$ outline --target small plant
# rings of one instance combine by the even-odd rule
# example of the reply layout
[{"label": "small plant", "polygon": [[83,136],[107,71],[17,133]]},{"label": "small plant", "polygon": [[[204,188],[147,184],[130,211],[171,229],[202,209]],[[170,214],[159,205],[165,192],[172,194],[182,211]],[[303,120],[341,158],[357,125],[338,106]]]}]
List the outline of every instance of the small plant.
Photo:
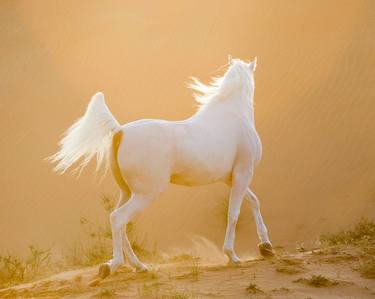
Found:
[{"label": "small plant", "polygon": [[26,266],[24,262],[23,262],[17,257],[9,255],[1,257],[0,258],[0,263],[1,261],[0,270],[0,286],[3,287],[10,285],[16,284],[24,281],[25,274],[26,270]]},{"label": "small plant", "polygon": [[195,262],[194,260],[193,264],[190,274],[194,279],[198,279],[201,273],[198,262]]},{"label": "small plant", "polygon": [[300,244],[296,247],[297,251],[302,253],[307,251],[303,243]]},{"label": "small plant", "polygon": [[94,240],[87,240],[86,244],[82,242],[76,242],[63,253],[65,259],[69,265],[82,266],[89,266],[96,265],[110,259],[111,255],[111,249],[110,245],[105,242],[101,240],[96,239]]},{"label": "small plant", "polygon": [[194,295],[193,294],[183,290],[180,290],[172,289],[164,296],[161,298],[176,299],[193,299],[194,297]]},{"label": "small plant", "polygon": [[363,245],[367,245],[375,242],[375,222],[362,218],[354,227],[352,230],[344,230],[337,233],[330,233],[324,234],[320,237],[320,241],[324,244],[331,246],[336,245],[356,245],[354,246]]},{"label": "small plant", "polygon": [[145,249],[145,247],[146,237],[141,240],[138,239],[135,228],[135,223],[133,222],[129,222],[126,227],[128,237],[131,244],[132,248],[136,255],[142,258],[149,257],[156,255],[156,249],[153,253]]},{"label": "small plant", "polygon": [[315,287],[323,287],[328,286],[332,284],[332,281],[329,279],[321,275],[312,275],[312,277],[308,280],[308,284],[311,285]]},{"label": "small plant", "polygon": [[[101,197],[101,206],[102,206],[106,216],[106,220],[105,224],[99,224],[84,217],[80,218],[80,222],[82,229],[85,233],[85,240],[76,242],[66,251],[63,254],[68,264],[78,266],[90,266],[102,263],[110,259],[112,255],[112,239],[111,228],[108,220],[110,212],[114,209],[115,205],[113,199],[107,195]],[[145,237],[141,242],[137,237],[135,230],[135,226],[133,222],[129,222],[127,226],[127,233],[133,249],[136,254],[141,257],[157,257],[156,250],[152,252],[145,249]]]},{"label": "small plant", "polygon": [[[99,224],[81,216],[80,223],[81,227],[85,234],[85,241],[79,241],[74,243],[67,251],[63,252],[63,255],[68,264],[78,266],[92,266],[106,261],[110,258],[112,253],[111,246],[111,241],[112,237],[111,233],[111,229],[108,221],[104,224]],[[102,206],[108,219],[109,214],[114,207],[114,201],[108,196],[102,196],[101,201]]]},{"label": "small plant", "polygon": [[26,261],[27,266],[34,276],[38,274],[43,266],[49,264],[50,259],[51,257],[51,253],[50,249],[44,250],[40,250],[36,248],[37,247],[31,245],[30,247],[29,245],[30,255]]},{"label": "small plant", "polygon": [[51,254],[50,249],[44,250],[40,250],[33,246],[29,246],[29,256],[24,260],[17,257],[9,254],[5,256],[0,256],[0,287],[4,287],[32,280],[33,279],[40,274],[44,267],[49,264]]},{"label": "small plant", "polygon": [[192,298],[189,295],[182,292],[176,292],[169,297],[172,299],[187,299]]},{"label": "small plant", "polygon": [[143,283],[142,286],[138,286],[138,297],[145,297],[145,296],[149,298],[159,298],[160,286],[163,284],[155,282],[157,283],[153,283],[149,284]]},{"label": "small plant", "polygon": [[367,259],[363,259],[361,262],[359,267],[358,270],[361,274],[362,277],[371,279],[375,279],[375,258],[374,256]]},{"label": "small plant", "polygon": [[309,278],[300,278],[294,281],[295,282],[304,283],[311,286],[316,287],[326,287],[336,285],[339,283],[335,280],[329,279],[321,275],[313,275]]},{"label": "small plant", "polygon": [[150,279],[155,280],[159,278],[159,269],[156,269],[155,268],[151,269],[149,272],[148,270],[149,277]]},{"label": "small plant", "polygon": [[114,297],[116,296],[116,292],[115,289],[101,289],[97,295],[96,296],[96,297],[101,298],[109,298]]},{"label": "small plant", "polygon": [[362,277],[369,278],[375,278],[375,254],[374,250],[375,246],[375,222],[373,221],[362,218],[353,228],[352,230],[343,230],[335,234],[331,233],[323,234],[320,238],[321,243],[329,246],[348,245],[353,246],[357,248],[359,262],[355,269],[359,271]]},{"label": "small plant", "polygon": [[198,280],[201,274],[201,269],[199,268],[199,264],[197,260],[193,260],[191,263],[191,265],[189,268],[189,272],[180,275],[174,276],[169,276],[169,280],[170,279],[172,278],[181,280],[182,279],[189,279]]},{"label": "small plant", "polygon": [[101,199],[101,202],[102,206],[104,209],[108,214],[115,208],[115,204],[113,200],[110,196],[106,195],[103,195]]},{"label": "small plant", "polygon": [[248,286],[246,287],[246,291],[251,294],[263,293],[263,291],[254,283],[250,282]]}]

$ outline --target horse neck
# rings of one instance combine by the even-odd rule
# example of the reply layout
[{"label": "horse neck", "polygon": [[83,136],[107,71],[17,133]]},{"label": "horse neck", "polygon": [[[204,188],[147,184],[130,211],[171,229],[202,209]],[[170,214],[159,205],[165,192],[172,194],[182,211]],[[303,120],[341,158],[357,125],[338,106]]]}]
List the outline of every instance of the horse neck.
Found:
[{"label": "horse neck", "polygon": [[224,122],[227,115],[228,117],[233,116],[237,119],[248,124],[254,124],[253,94],[253,89],[250,90],[250,94],[243,89],[239,89],[238,91],[233,93],[229,95],[224,99],[213,99],[212,102],[207,104],[198,111],[196,115],[206,118],[209,117],[215,119],[220,122]]}]

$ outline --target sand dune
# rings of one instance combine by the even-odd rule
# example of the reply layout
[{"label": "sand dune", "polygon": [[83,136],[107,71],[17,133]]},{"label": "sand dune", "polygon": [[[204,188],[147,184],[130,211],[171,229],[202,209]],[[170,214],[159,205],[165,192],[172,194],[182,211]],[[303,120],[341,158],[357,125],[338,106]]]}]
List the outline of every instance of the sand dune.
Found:
[{"label": "sand dune", "polygon": [[[0,250],[21,253],[30,244],[60,249],[80,237],[79,219],[83,216],[105,221],[100,216],[99,197],[103,194],[117,196],[115,184],[110,176],[100,185],[93,175],[91,166],[78,181],[68,175],[57,176],[43,159],[56,151],[60,134],[82,114],[91,95],[98,90],[104,91],[109,107],[122,123],[141,118],[183,119],[191,115],[196,109],[189,90],[184,85],[189,76],[194,75],[207,81],[209,77],[221,72],[216,69],[226,63],[228,53],[244,59],[257,55],[259,61],[256,76],[256,122],[264,147],[263,160],[257,169],[253,187],[262,202],[262,209],[274,243],[289,247],[302,242],[313,242],[322,231],[335,230],[364,216],[375,217],[375,102],[375,4],[370,1],[317,1],[304,3],[293,1],[233,1],[226,3],[191,1],[177,5],[173,2],[123,2],[109,3],[90,1],[52,3],[47,1],[17,2],[2,1],[0,5],[0,52],[0,137],[1,151]],[[225,224],[222,216],[222,203],[229,193],[225,186],[215,185],[196,188],[171,187],[138,219],[137,228],[151,244],[157,243],[161,250],[189,246],[191,235],[205,236],[220,247],[224,237]],[[238,229],[237,246],[242,256],[256,252],[257,239],[248,205],[244,204]]]}]

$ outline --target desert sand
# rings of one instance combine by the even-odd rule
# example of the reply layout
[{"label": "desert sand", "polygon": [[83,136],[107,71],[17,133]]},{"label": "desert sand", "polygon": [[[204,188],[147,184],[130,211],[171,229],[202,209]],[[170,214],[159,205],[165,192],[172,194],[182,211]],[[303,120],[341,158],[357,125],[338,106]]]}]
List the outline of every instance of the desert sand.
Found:
[{"label": "desert sand", "polygon": [[[228,54],[244,59],[259,58],[255,79],[255,110],[256,124],[263,143],[263,158],[256,170],[252,186],[261,201],[263,214],[274,245],[292,249],[303,243],[307,248],[314,247],[320,233],[342,229],[364,217],[375,219],[375,213],[375,18],[375,3],[371,1],[294,1],[184,1],[132,2],[68,1],[60,2],[38,1],[1,1],[0,6],[0,161],[0,252],[23,256],[30,244],[53,250],[55,255],[83,236],[80,224],[80,217],[89,217],[102,224],[109,221],[102,216],[99,199],[104,194],[117,198],[117,189],[110,174],[102,182],[93,174],[95,165],[90,165],[78,180],[68,174],[58,177],[44,159],[55,152],[60,135],[83,113],[91,96],[98,90],[104,92],[108,106],[120,122],[124,123],[142,118],[185,119],[197,110],[186,84],[190,76],[196,76],[206,82],[213,76],[222,74]],[[189,247],[194,236],[203,236],[220,249],[224,238],[225,222],[222,205],[230,193],[226,186],[217,184],[196,188],[171,186],[136,220],[137,231],[142,236],[147,236],[147,247],[157,246],[161,253]],[[256,256],[258,242],[249,206],[244,202],[237,230],[236,245],[240,257]],[[256,262],[247,263],[243,271],[249,274],[256,268],[260,275],[268,275],[269,262]],[[216,276],[221,270],[203,270],[202,277],[220,282]],[[260,288],[270,291],[267,280],[284,278],[282,274],[272,274],[272,278],[259,281]],[[241,276],[241,269],[227,269],[222,277]],[[123,273],[113,278],[114,283],[134,274]],[[83,277],[91,276],[95,269],[80,270]],[[168,273],[167,266],[161,266],[162,278]],[[354,294],[357,287],[347,286]]]},{"label": "desert sand", "polygon": [[241,265],[229,266],[225,263],[208,263],[203,260],[198,260],[188,255],[181,255],[165,263],[152,264],[150,271],[145,273],[134,272],[130,267],[122,267],[118,272],[103,280],[97,278],[97,267],[83,268],[57,274],[35,282],[1,290],[0,294],[1,298],[13,298],[17,297],[28,298],[147,298],[184,299],[209,298],[373,298],[375,294],[375,285],[374,280],[363,278],[352,268],[358,266],[357,256],[353,248],[348,247],[344,249],[330,248],[296,254],[281,254],[272,259],[258,259],[254,258],[243,261]]}]

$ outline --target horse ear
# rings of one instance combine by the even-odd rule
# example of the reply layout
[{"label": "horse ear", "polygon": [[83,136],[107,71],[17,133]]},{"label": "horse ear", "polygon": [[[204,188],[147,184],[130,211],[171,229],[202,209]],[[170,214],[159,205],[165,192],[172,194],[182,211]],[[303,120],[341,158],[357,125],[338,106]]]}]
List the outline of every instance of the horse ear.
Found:
[{"label": "horse ear", "polygon": [[256,68],[257,64],[257,57],[255,57],[253,61],[249,63],[249,67],[250,71],[254,72]]}]

